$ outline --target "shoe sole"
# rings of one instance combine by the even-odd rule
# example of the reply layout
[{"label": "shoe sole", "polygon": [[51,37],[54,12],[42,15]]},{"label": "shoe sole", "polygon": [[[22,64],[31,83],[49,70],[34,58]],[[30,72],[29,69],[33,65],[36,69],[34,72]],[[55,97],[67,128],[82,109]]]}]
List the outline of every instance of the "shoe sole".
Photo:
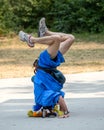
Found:
[{"label": "shoe sole", "polygon": [[29,47],[34,47],[34,44],[31,43],[27,40],[26,40],[24,36],[25,34],[22,30],[21,32],[20,30],[19,35],[20,40],[27,43]]},{"label": "shoe sole", "polygon": [[24,34],[26,34],[22,31],[19,32],[19,37],[21,41],[26,42],[26,41],[23,37]]}]

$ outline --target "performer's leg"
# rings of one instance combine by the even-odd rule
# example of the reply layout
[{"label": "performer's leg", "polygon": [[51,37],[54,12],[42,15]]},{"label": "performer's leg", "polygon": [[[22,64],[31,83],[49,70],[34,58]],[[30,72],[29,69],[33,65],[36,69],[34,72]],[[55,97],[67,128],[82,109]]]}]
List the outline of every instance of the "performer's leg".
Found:
[{"label": "performer's leg", "polygon": [[48,36],[52,36],[56,35],[60,36],[60,43],[61,41],[59,49],[62,54],[65,54],[71,46],[75,39],[75,38],[72,34],[68,34],[59,32],[53,32],[48,29],[45,22],[45,18],[41,18],[43,19],[40,19],[39,23],[39,27],[40,37]]},{"label": "performer's leg", "polygon": [[51,57],[51,58],[55,58],[59,49],[60,45],[60,36],[59,35],[55,35],[43,37],[37,37],[39,38],[31,36],[28,34],[22,31],[20,31],[19,34],[20,40],[21,40],[28,43],[28,45],[32,43],[32,45],[35,44],[43,44],[48,45],[48,46],[47,50]]}]

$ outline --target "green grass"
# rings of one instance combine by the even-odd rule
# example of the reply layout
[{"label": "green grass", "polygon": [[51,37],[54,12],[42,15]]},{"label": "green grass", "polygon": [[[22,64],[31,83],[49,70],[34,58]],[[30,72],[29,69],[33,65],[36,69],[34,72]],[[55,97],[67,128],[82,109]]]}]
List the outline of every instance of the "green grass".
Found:
[{"label": "green grass", "polygon": [[85,43],[89,42],[93,42],[101,44],[101,43],[104,44],[104,33],[96,34],[82,33],[84,34],[74,34],[76,37],[76,42],[87,42]]}]

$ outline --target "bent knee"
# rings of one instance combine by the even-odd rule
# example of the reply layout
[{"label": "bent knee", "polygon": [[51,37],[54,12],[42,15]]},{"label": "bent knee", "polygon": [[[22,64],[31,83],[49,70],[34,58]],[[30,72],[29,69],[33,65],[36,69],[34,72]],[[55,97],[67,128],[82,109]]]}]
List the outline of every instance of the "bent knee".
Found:
[{"label": "bent knee", "polygon": [[75,40],[75,36],[71,34],[70,33],[69,37],[73,43]]}]

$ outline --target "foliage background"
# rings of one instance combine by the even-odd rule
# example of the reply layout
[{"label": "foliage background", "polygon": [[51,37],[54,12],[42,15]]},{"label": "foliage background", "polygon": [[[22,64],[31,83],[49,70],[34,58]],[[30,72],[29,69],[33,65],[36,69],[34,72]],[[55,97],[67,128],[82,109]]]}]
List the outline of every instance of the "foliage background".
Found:
[{"label": "foliage background", "polygon": [[104,0],[57,0],[0,0],[0,35],[4,35],[10,32],[17,32],[21,29],[34,32],[37,30],[38,26],[38,22],[41,17],[46,17],[47,21],[46,21],[49,28],[50,28],[55,31],[55,30],[70,33],[74,32],[79,33],[85,32],[98,33],[104,32]]}]

